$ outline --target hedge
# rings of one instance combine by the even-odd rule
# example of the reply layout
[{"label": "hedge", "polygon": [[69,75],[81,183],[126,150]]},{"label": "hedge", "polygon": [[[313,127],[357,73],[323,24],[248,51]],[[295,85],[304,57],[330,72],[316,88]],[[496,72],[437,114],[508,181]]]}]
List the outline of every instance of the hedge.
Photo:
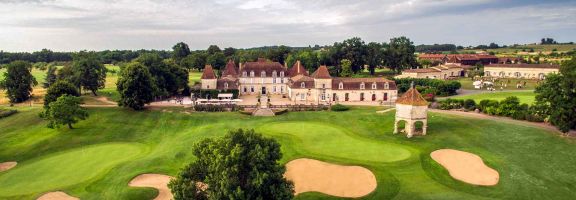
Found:
[{"label": "hedge", "polygon": [[208,90],[202,89],[198,89],[200,90],[192,90],[190,91],[195,97],[202,98],[202,99],[207,97],[207,96],[211,99],[213,99],[218,98],[218,94],[223,93],[232,93],[233,95],[233,99],[237,99],[239,95],[239,90],[237,89],[219,90],[212,89]]},{"label": "hedge", "polygon": [[439,102],[439,108],[444,110],[455,109],[461,109],[472,110],[477,108],[482,112],[491,115],[510,117],[514,119],[521,120],[525,120],[535,122],[543,122],[546,115],[541,108],[536,105],[530,106],[527,104],[520,104],[519,100],[516,96],[511,96],[499,102],[495,100],[481,100],[477,105],[472,99],[462,100],[447,99]]},{"label": "hedge", "polygon": [[336,104],[332,106],[331,109],[333,111],[341,112],[342,111],[346,111],[350,109],[349,107],[341,104]]},{"label": "hedge", "polygon": [[461,84],[457,81],[453,81],[433,79],[411,78],[401,78],[399,79],[393,79],[396,83],[397,87],[399,93],[403,93],[407,91],[410,87],[413,82],[420,93],[425,94],[433,93],[434,95],[441,96],[448,96],[457,94],[457,90],[461,88]]}]

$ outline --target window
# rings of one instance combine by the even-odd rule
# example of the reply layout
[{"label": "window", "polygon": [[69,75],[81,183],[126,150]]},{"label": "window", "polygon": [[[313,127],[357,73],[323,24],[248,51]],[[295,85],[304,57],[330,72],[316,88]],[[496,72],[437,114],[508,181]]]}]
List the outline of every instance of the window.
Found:
[{"label": "window", "polygon": [[377,89],[377,84],[375,83],[372,84],[372,89]]},{"label": "window", "polygon": [[325,88],[325,84],[322,84],[322,88]]},{"label": "window", "polygon": [[326,100],[326,95],[327,94],[323,93],[321,95],[321,100],[324,101]]},{"label": "window", "polygon": [[273,79],[273,83],[276,83],[277,82],[275,76]]},{"label": "window", "polygon": [[284,71],[281,71],[280,73],[280,77],[283,78],[284,78]]},{"label": "window", "polygon": [[365,84],[363,83],[360,84],[360,89],[365,89]]},{"label": "window", "polygon": [[388,93],[384,93],[383,100],[386,101],[388,100]]},{"label": "window", "polygon": [[305,100],[305,94],[303,93],[300,94],[301,100]]},{"label": "window", "polygon": [[247,72],[245,71],[243,71],[243,77],[247,77]]},{"label": "window", "polygon": [[254,77],[254,71],[251,71],[250,73],[250,77]]},{"label": "window", "polygon": [[273,88],[273,92],[276,93],[277,92],[276,87],[275,85]]},{"label": "window", "polygon": [[301,88],[305,88],[305,83],[303,81],[301,84]]},{"label": "window", "polygon": [[228,89],[228,83],[224,83],[224,88],[227,89]]},{"label": "window", "polygon": [[343,84],[344,83],[340,82],[338,87],[339,89],[343,89]]},{"label": "window", "polygon": [[254,93],[254,86],[251,86],[251,93]]},{"label": "window", "polygon": [[282,85],[281,87],[280,90],[281,88],[281,93],[284,93],[284,87]]},{"label": "window", "polygon": [[384,89],[388,90],[389,88],[389,83],[386,82],[384,85]]},{"label": "window", "polygon": [[275,79],[277,76],[277,72],[275,71],[273,71],[272,75]]},{"label": "window", "polygon": [[284,78],[280,78],[282,84],[283,82],[284,84]]},{"label": "window", "polygon": [[266,77],[266,72],[264,71],[261,72],[261,77]]},{"label": "window", "polygon": [[246,93],[247,91],[247,89],[244,85],[243,90],[243,92]]}]

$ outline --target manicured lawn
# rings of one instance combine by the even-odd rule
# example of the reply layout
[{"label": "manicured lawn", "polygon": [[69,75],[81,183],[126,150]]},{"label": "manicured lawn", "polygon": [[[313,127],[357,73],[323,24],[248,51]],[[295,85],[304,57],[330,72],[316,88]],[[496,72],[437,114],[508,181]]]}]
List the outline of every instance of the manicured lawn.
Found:
[{"label": "manicured lawn", "polygon": [[[501,89],[505,90],[503,91],[516,90],[534,90],[538,84],[539,80],[526,79],[500,79],[498,80],[505,81],[506,81],[507,87]],[[461,78],[457,80],[461,83],[462,89],[473,90],[481,90],[479,89],[475,89],[473,84],[473,80],[469,78]],[[526,86],[522,88],[516,88],[516,85],[519,81],[522,85],[524,81],[525,83],[526,81]],[[497,84],[493,87],[499,91],[501,86],[498,82]],[[486,91],[486,88],[482,90]]]},{"label": "manicured lawn", "polygon": [[202,72],[200,71],[193,70],[189,72],[189,76],[188,77],[189,81],[189,85],[192,86],[196,83],[200,83],[201,75],[202,77]]},{"label": "manicured lawn", "polygon": [[52,190],[80,183],[100,175],[107,170],[125,161],[131,160],[140,155],[143,151],[142,145],[127,143],[105,143],[101,144],[78,148],[45,156],[41,159],[27,163],[22,163],[23,167],[19,167],[12,170],[0,177],[0,196],[7,196],[4,194],[17,195],[22,195]]},{"label": "manicured lawn", "polygon": [[[171,108],[166,110],[136,112],[120,108],[89,108],[90,118],[77,124],[75,129],[48,129],[45,122],[38,118],[39,108],[19,108],[20,112],[7,118],[0,119],[0,161],[18,161],[19,165],[10,171],[0,173],[0,199],[32,199],[44,192],[52,190],[62,190],[81,199],[152,199],[156,193],[153,189],[127,187],[128,182],[140,173],[159,173],[175,176],[179,170],[194,159],[191,152],[192,145],[204,138],[222,136],[229,130],[239,128],[252,128],[270,137],[276,138],[282,145],[283,163],[303,157],[334,163],[363,166],[375,173],[378,184],[376,191],[363,199],[481,199],[489,198],[506,199],[574,199],[576,195],[576,164],[576,157],[572,156],[576,149],[576,143],[574,139],[560,137],[546,130],[510,123],[429,113],[429,136],[408,139],[401,135],[392,135],[394,113],[375,114],[376,108],[357,107],[347,112],[292,112],[272,118],[258,118],[235,113],[182,113],[182,109]],[[429,157],[430,152],[443,148],[451,148],[471,152],[480,155],[488,165],[500,172],[500,183],[493,187],[475,187],[452,179],[443,168]],[[83,157],[81,148],[90,149],[90,157],[104,163],[96,166],[90,166],[81,162],[91,162]],[[338,199],[318,193],[303,193],[296,199]],[[70,182],[66,184],[60,184],[44,178],[48,173]],[[66,170],[54,169],[66,164],[54,160],[67,160]],[[27,175],[26,171],[33,171],[35,176]],[[39,181],[46,185],[34,187]],[[68,160],[73,157],[81,161]],[[70,170],[81,170],[77,174]]]},{"label": "manicured lawn", "polygon": [[533,104],[535,100],[536,93],[532,91],[495,91],[493,92],[486,92],[466,95],[462,95],[451,97],[449,98],[458,99],[473,99],[477,103],[484,99],[496,100],[500,101],[505,99],[506,98],[511,96],[515,96],[519,98],[521,104],[522,103]]}]

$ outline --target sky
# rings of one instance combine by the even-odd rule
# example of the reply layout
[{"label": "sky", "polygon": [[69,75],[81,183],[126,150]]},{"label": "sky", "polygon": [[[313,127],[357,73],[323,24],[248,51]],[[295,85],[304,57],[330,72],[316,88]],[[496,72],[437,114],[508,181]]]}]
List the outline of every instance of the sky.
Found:
[{"label": "sky", "polygon": [[223,47],[244,48],[277,45],[300,46],[327,45],[353,37],[359,37],[368,42],[388,42],[391,37],[407,36],[416,44],[449,43],[466,46],[495,42],[499,44],[522,44],[538,42],[542,37],[551,37],[560,42],[576,41],[576,0],[348,0],[123,0],[0,0],[0,51],[36,51],[45,48],[57,51],[133,49],[169,49],[178,42],[185,42],[193,49],[206,49],[211,43]]}]

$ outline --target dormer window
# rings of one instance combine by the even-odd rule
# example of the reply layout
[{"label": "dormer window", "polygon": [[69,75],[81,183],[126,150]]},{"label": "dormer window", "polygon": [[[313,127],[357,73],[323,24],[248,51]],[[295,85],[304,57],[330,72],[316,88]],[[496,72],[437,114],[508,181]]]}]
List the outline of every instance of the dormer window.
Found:
[{"label": "dormer window", "polygon": [[384,85],[384,89],[387,89],[385,90],[389,89],[389,83],[386,82]]},{"label": "dormer window", "polygon": [[275,71],[273,71],[272,75],[275,79],[277,76],[277,72]]},{"label": "dormer window", "polygon": [[254,77],[254,71],[251,71],[250,73],[250,77]]},{"label": "dormer window", "polygon": [[301,88],[305,88],[305,83],[303,81],[301,84]]},{"label": "dormer window", "polygon": [[360,89],[365,89],[365,84],[363,81],[360,85]]},{"label": "dormer window", "polygon": [[264,71],[261,72],[261,76],[262,78],[266,77],[266,72]]},{"label": "dormer window", "polygon": [[224,88],[227,89],[228,89],[228,85],[229,87],[228,83],[224,83]]},{"label": "dormer window", "polygon": [[281,71],[280,73],[280,77],[283,78],[284,78],[284,71]]},{"label": "dormer window", "polygon": [[243,77],[247,77],[247,72],[245,71],[243,71]]},{"label": "dormer window", "polygon": [[377,84],[375,83],[372,84],[372,89],[377,89]]},{"label": "dormer window", "polygon": [[340,82],[338,87],[339,89],[343,89],[343,84],[344,83]]}]

